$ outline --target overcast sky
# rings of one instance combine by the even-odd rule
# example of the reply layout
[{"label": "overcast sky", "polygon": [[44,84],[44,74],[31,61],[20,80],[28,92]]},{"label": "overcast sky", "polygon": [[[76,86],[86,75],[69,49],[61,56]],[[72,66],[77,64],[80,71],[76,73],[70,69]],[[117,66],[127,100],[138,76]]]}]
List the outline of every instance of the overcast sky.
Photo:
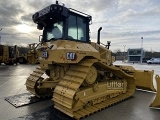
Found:
[{"label": "overcast sky", "polygon": [[[107,41],[111,41],[111,50],[116,51],[114,50],[120,49],[123,51],[125,45],[125,51],[129,48],[140,48],[142,41],[141,37],[143,37],[143,49],[150,51],[156,51],[160,52],[160,0],[59,0],[59,2],[64,3],[66,7],[73,8],[86,13],[92,16],[93,23],[90,27],[91,35],[91,41],[96,41],[97,37],[97,31],[99,27],[103,28],[101,32],[101,42],[105,44]],[[1,39],[1,44],[9,44],[26,45],[29,43],[33,43],[38,42],[38,36],[43,32],[36,29],[36,25],[32,21],[32,15],[36,12],[51,4],[55,3],[55,0],[0,0],[0,30],[2,27],[2,31],[0,31]]]}]

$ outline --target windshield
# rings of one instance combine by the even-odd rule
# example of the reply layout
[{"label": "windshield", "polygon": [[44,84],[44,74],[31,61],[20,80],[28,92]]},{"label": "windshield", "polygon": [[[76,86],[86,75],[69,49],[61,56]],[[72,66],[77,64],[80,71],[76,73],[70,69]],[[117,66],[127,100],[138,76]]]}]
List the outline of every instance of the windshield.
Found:
[{"label": "windshield", "polygon": [[82,16],[71,15],[65,20],[61,21],[55,20],[59,22],[55,22],[55,21],[48,22],[44,29],[43,34],[43,41],[45,42],[57,40],[68,40],[84,42],[88,42],[89,38],[89,36],[88,31],[89,31],[87,27],[88,23],[87,25],[87,20],[82,17]]},{"label": "windshield", "polygon": [[46,29],[47,37],[46,35],[47,41],[51,40],[55,40],[61,38],[62,38],[63,32],[63,22],[56,22],[58,23],[53,23],[52,25],[47,27]]}]

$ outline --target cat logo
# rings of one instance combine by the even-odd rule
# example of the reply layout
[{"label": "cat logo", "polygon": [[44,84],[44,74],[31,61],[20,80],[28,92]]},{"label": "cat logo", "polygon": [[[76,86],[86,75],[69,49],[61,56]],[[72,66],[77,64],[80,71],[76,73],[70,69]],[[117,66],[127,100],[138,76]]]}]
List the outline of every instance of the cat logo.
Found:
[{"label": "cat logo", "polygon": [[66,53],[66,56],[67,60],[75,60],[76,58],[76,53],[71,52],[67,52],[69,53]]}]

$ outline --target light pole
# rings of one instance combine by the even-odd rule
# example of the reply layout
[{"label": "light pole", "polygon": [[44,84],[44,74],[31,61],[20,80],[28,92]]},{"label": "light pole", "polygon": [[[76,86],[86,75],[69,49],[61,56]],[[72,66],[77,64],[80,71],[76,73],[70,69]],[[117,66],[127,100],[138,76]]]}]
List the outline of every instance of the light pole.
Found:
[{"label": "light pole", "polygon": [[141,39],[141,48],[143,48],[143,37],[141,37],[142,41]]},{"label": "light pole", "polygon": [[141,37],[141,56],[140,61],[142,64],[143,56],[143,37]]},{"label": "light pole", "polygon": [[[0,37],[0,45],[1,43],[1,35]],[[2,31],[2,27],[0,30],[1,31]]]},{"label": "light pole", "polygon": [[126,45],[123,45],[124,49],[124,55],[123,53],[124,57],[124,63],[125,61],[125,49]]}]

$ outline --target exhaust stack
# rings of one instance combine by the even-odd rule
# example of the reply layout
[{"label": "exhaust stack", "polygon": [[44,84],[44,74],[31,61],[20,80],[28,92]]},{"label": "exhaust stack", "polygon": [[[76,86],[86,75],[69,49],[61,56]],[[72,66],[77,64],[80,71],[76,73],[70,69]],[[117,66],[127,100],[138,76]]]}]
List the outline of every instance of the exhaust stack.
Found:
[{"label": "exhaust stack", "polygon": [[102,28],[101,26],[98,30],[97,43],[98,44],[100,44],[100,32],[102,29]]}]

